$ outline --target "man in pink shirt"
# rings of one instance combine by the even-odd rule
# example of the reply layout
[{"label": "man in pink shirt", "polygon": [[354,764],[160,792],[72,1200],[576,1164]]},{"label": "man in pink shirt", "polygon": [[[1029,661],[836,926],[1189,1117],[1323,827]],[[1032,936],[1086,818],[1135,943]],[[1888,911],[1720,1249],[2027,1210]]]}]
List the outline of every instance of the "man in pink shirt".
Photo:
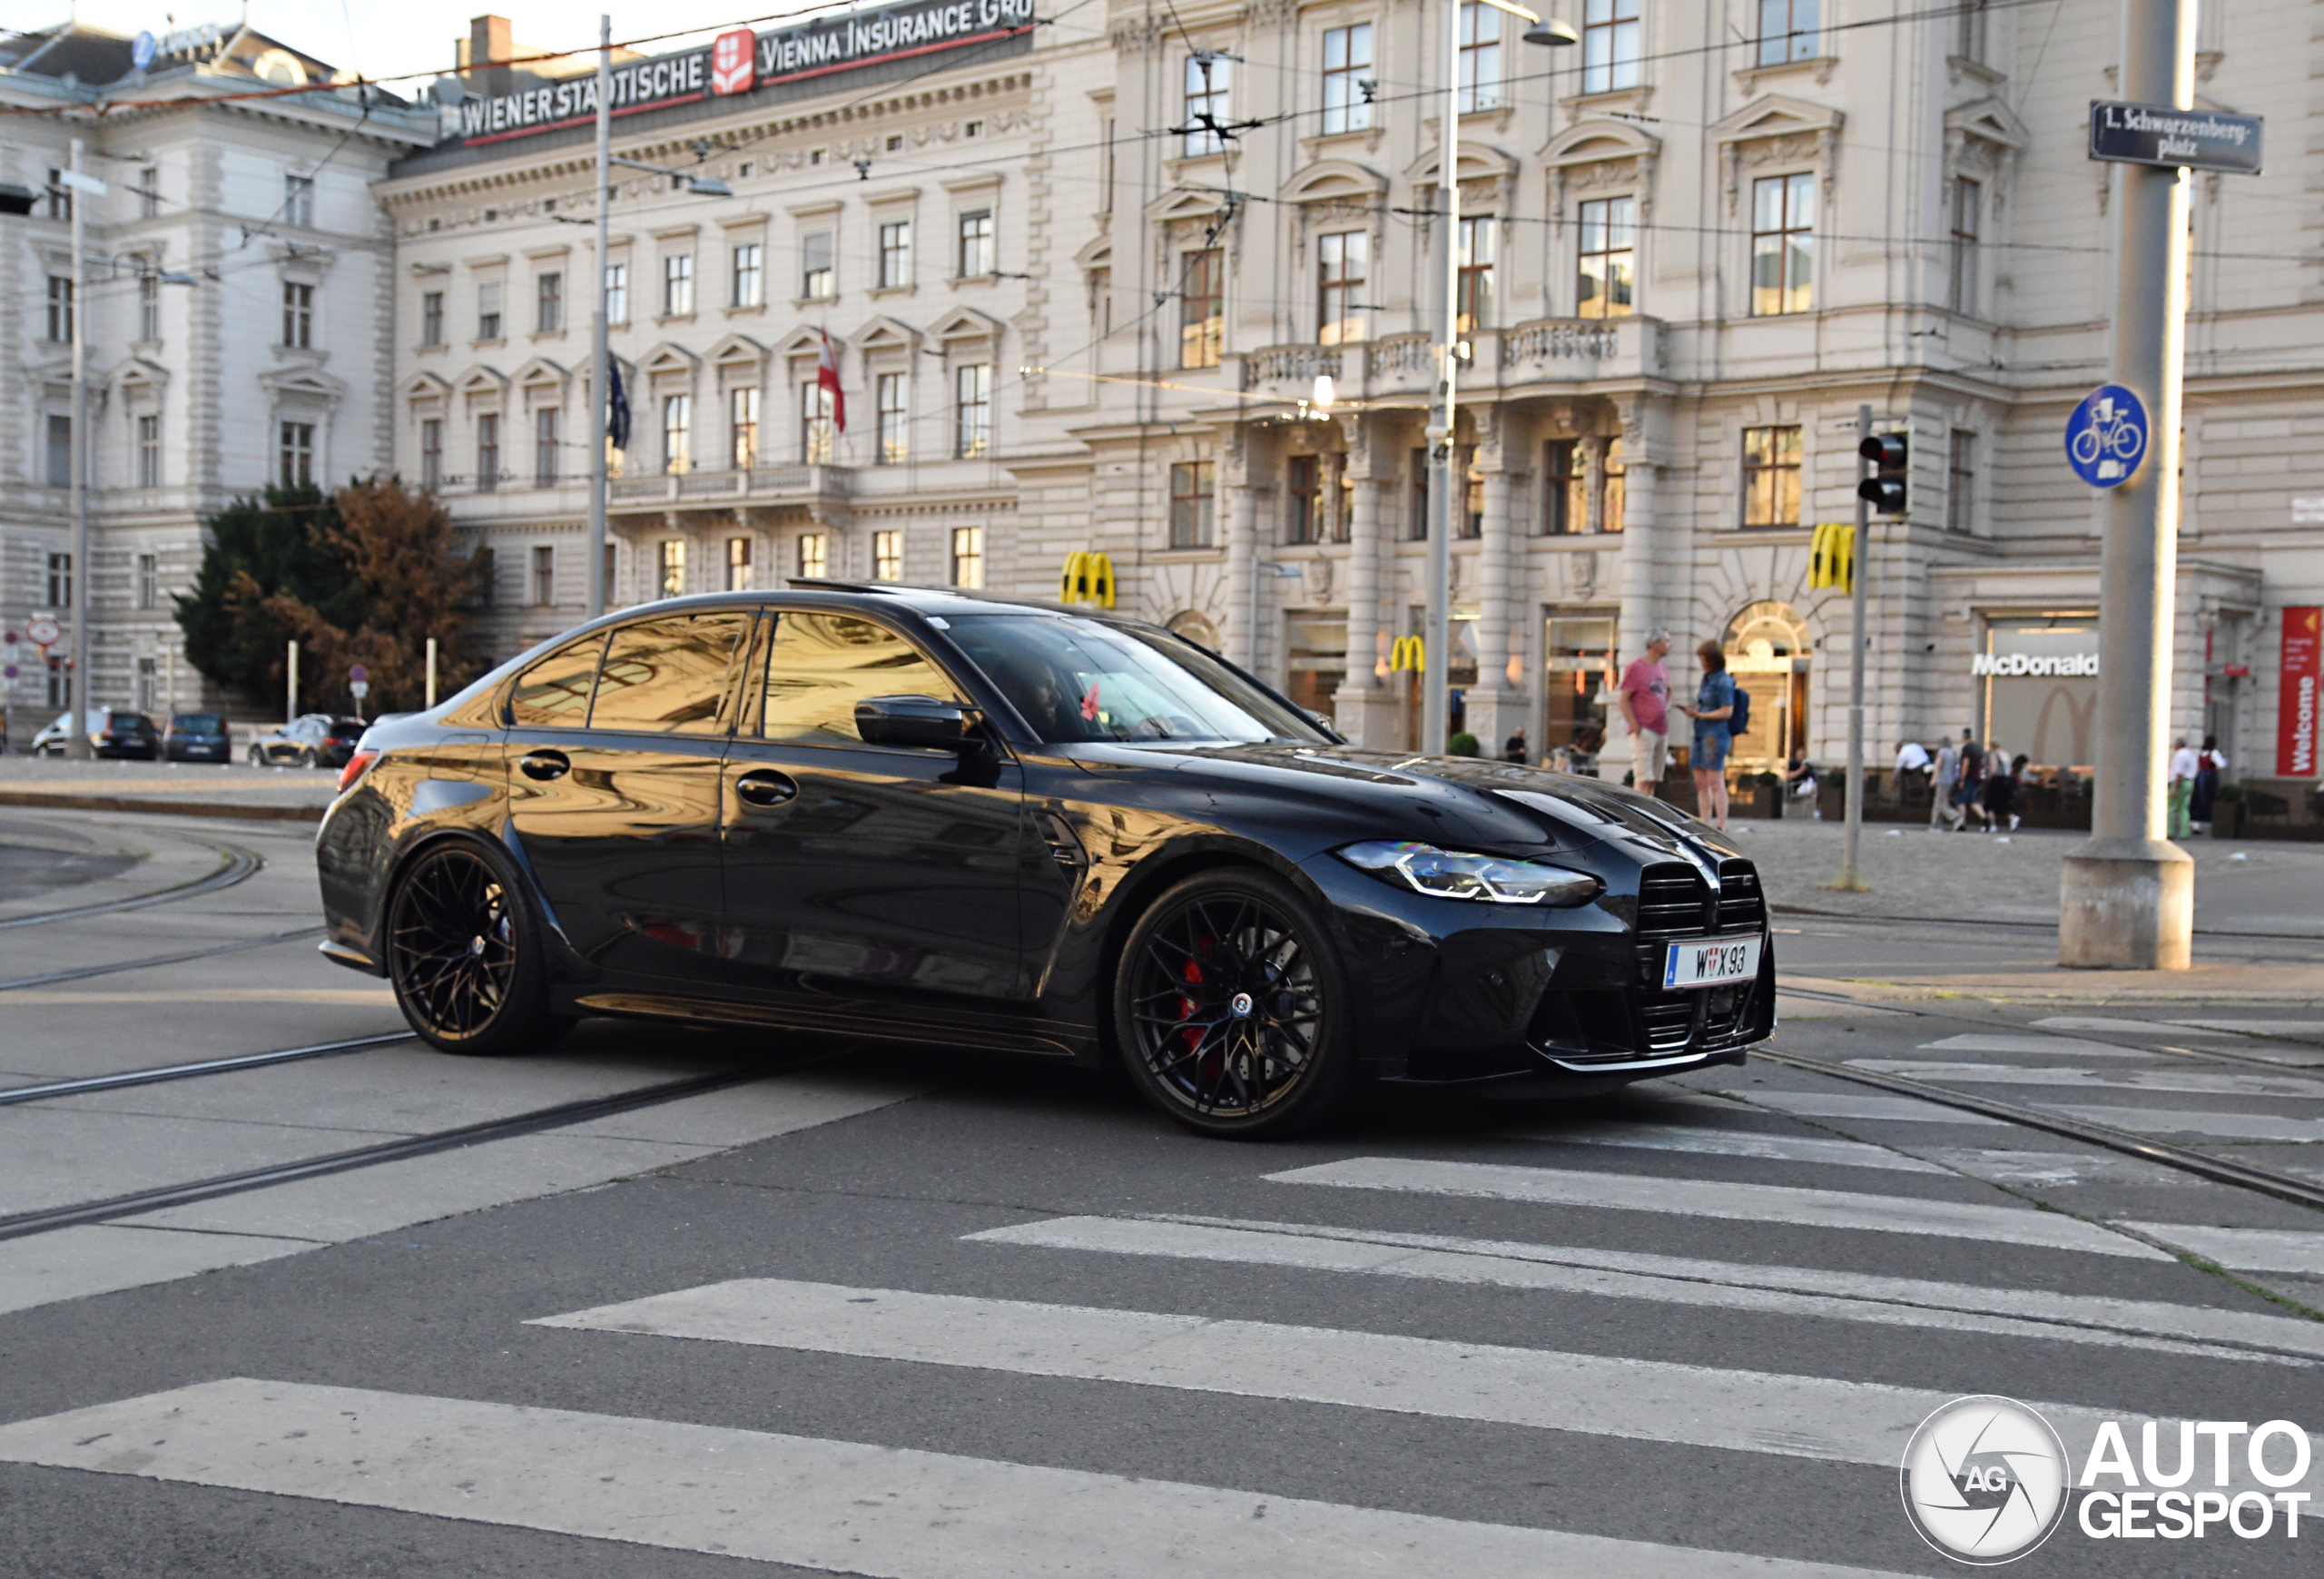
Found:
[{"label": "man in pink shirt", "polygon": [[1632,787],[1641,794],[1651,795],[1667,765],[1669,678],[1664,663],[1672,641],[1667,629],[1650,630],[1643,656],[1632,661],[1624,671],[1618,690],[1620,710],[1630,729],[1633,759]]}]

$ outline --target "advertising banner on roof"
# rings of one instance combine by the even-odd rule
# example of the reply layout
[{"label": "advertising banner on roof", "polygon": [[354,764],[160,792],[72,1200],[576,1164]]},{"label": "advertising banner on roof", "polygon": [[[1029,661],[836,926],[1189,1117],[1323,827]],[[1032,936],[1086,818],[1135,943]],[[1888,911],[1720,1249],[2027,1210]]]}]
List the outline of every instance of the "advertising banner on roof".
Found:
[{"label": "advertising banner on roof", "polygon": [[[1034,22],[1033,0],[910,0],[906,4],[844,12],[762,35],[738,29],[721,35],[708,46],[615,65],[611,74],[611,113],[619,116],[698,102],[1014,36],[1029,31]],[[586,123],[596,114],[597,79],[592,71],[515,92],[469,99],[460,105],[462,140],[470,147]]]}]

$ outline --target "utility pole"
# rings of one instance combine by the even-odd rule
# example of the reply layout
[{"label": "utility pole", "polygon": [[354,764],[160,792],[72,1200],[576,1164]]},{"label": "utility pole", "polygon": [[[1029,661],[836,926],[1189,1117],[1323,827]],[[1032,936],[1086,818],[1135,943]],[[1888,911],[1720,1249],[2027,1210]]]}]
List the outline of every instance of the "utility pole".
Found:
[{"label": "utility pole", "polygon": [[75,760],[94,760],[94,749],[85,725],[94,694],[91,651],[93,574],[86,492],[90,449],[86,431],[86,303],[84,254],[86,179],[82,173],[84,141],[71,140],[68,181],[72,254],[69,306],[71,331],[70,507],[73,524],[70,577],[72,630],[67,689],[70,716],[69,755]]},{"label": "utility pole", "polygon": [[[1849,756],[1845,804],[1844,863],[1840,873],[1830,887],[1844,892],[1864,892],[1868,888],[1860,876],[1859,858],[1865,793],[1865,705],[1867,640],[1870,502],[1858,491],[1854,535],[1849,558],[1852,617],[1848,729]],[[1871,437],[1872,413],[1870,404],[1859,404],[1859,441],[1858,479],[1860,487],[1868,464],[1862,452],[1863,442]]]},{"label": "utility pole", "polygon": [[1442,10],[1443,94],[1440,107],[1440,164],[1437,185],[1443,198],[1444,229],[1441,242],[1443,265],[1443,337],[1439,351],[1439,382],[1425,434],[1430,446],[1430,484],[1421,724],[1418,751],[1427,756],[1447,750],[1450,715],[1450,541],[1456,518],[1456,375],[1459,348],[1458,316],[1460,193],[1458,179],[1460,5],[1449,2]]},{"label": "utility pole", "polygon": [[[2136,475],[2105,495],[2100,597],[2099,739],[2091,839],[2063,858],[2059,962],[2070,966],[2182,970],[2191,964],[2193,871],[2190,856],[2166,841],[2165,755],[2170,713],[2190,172],[2182,168],[2118,165],[2113,202],[2115,272],[2110,376],[2144,401],[2150,415],[2147,457]],[[2192,107],[2195,0],[2124,0],[2119,51],[2122,96],[2133,103]]]},{"label": "utility pole", "polygon": [[589,434],[590,454],[589,537],[587,554],[588,614],[593,619],[606,612],[609,596],[605,563],[607,537],[607,425],[610,408],[610,366],[608,302],[611,180],[610,133],[610,15],[601,15],[601,48],[596,77],[596,140],[597,179],[596,232],[596,286],[593,333]]}]

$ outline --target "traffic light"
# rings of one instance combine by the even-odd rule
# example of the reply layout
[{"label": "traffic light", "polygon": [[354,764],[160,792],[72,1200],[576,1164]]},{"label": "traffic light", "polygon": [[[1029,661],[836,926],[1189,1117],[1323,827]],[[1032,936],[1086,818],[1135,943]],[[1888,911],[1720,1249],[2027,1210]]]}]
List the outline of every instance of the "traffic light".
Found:
[{"label": "traffic light", "polygon": [[1909,442],[1907,435],[1900,432],[1866,437],[1859,443],[1859,456],[1876,464],[1876,474],[1858,481],[1857,496],[1870,503],[1874,509],[1884,516],[1901,518],[1908,512]]}]

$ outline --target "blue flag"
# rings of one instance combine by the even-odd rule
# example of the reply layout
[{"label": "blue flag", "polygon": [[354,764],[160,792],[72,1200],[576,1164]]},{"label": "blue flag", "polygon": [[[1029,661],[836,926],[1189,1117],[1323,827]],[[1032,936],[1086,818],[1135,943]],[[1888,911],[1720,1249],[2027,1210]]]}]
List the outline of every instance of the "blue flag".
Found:
[{"label": "blue flag", "polygon": [[609,361],[610,377],[606,434],[616,449],[626,450],[631,430],[631,412],[616,361]]}]

